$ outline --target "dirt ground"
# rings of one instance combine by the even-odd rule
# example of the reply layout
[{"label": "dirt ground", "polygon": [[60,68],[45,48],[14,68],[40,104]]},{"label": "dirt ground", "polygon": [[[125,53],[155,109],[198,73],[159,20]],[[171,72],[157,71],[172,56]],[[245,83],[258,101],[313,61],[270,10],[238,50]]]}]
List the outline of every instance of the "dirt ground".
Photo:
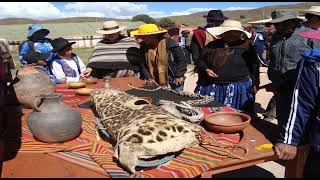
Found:
[{"label": "dirt ground", "polygon": [[[238,177],[236,178],[244,177],[242,178],[249,177],[273,178],[283,178],[284,176],[284,170],[285,170],[284,166],[276,162],[272,161],[270,162],[262,163],[255,166],[234,171],[226,173],[222,173],[214,177]],[[273,95],[274,94],[270,92],[266,92],[265,89],[260,89],[256,95],[256,111],[259,117],[262,117],[262,114],[265,110],[269,102]],[[193,73],[193,70],[194,66],[192,65],[188,65],[188,70],[186,74],[186,78],[185,82],[184,91],[193,92],[194,89],[196,85],[196,82],[198,78],[197,74]],[[260,70],[260,86],[264,85],[270,82],[270,81],[267,76],[267,68],[265,67],[261,67]],[[277,123],[277,121],[273,119],[272,123]]]}]

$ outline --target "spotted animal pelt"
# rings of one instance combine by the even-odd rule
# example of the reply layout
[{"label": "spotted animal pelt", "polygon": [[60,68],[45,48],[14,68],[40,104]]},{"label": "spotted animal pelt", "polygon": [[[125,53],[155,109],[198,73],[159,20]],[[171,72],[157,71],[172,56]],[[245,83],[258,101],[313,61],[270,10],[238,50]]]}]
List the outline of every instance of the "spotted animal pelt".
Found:
[{"label": "spotted animal pelt", "polygon": [[160,107],[149,104],[136,105],[140,101],[139,97],[133,96],[123,92],[111,89],[100,89],[92,92],[91,96],[98,114],[100,116],[101,122],[111,136],[112,140],[116,142],[115,149],[115,156],[123,166],[133,173],[135,172],[135,168],[138,164],[138,158],[144,157],[153,157],[159,155],[163,155],[172,152],[177,152],[189,147],[197,146],[199,142],[196,137],[197,132],[203,130],[201,126],[180,119],[168,113]]}]

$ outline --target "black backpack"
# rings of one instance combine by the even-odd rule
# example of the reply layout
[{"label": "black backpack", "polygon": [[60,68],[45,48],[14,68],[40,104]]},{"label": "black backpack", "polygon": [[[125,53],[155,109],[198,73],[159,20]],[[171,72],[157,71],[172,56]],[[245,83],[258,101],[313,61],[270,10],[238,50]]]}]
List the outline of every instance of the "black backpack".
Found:
[{"label": "black backpack", "polygon": [[34,43],[30,40],[27,40],[23,41],[23,42],[19,44],[19,54],[21,52],[22,46],[23,46],[25,42],[27,42],[29,47],[31,51],[34,51]]}]

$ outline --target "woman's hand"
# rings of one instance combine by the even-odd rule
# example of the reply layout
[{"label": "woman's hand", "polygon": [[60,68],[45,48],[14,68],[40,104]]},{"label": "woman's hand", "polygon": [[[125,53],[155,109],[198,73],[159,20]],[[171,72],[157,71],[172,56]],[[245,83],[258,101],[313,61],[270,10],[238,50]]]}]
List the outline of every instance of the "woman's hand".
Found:
[{"label": "woman's hand", "polygon": [[207,75],[214,78],[220,77],[210,69],[205,69]]},{"label": "woman's hand", "polygon": [[258,90],[258,89],[254,84],[250,89],[250,90],[252,94],[256,94]]},{"label": "woman's hand", "polygon": [[92,71],[92,68],[87,68],[85,71],[80,74],[80,77],[89,77]]},{"label": "woman's hand", "polygon": [[47,65],[46,61],[42,60],[38,60],[36,64],[42,66],[43,66]]}]

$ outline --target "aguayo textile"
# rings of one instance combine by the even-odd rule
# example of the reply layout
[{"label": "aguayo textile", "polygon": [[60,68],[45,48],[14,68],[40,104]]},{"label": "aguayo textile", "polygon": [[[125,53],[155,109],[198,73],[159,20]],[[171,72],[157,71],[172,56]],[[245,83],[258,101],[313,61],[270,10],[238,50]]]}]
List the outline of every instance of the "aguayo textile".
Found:
[{"label": "aguayo textile", "polygon": [[[20,153],[48,153],[48,154],[76,164],[106,176],[107,177],[117,178],[126,177],[144,177],[149,178],[162,177],[171,178],[175,177],[180,178],[189,178],[196,177],[218,165],[222,161],[228,158],[226,150],[218,146],[209,145],[187,148],[181,151],[168,162],[153,168],[142,169],[143,171],[138,170],[135,174],[129,173],[127,169],[120,165],[114,157],[115,156],[114,145],[104,138],[98,135],[101,133],[97,130],[96,123],[97,118],[91,109],[86,109],[75,107],[79,102],[81,103],[86,101],[88,97],[76,96],[73,90],[69,89],[65,86],[59,85],[57,87],[57,92],[64,93],[64,102],[80,111],[83,119],[82,128],[83,130],[80,136],[73,140],[63,143],[50,144],[40,142],[34,139],[27,125],[26,120],[28,114],[32,112],[32,110],[28,109],[23,110],[21,136],[21,147],[19,150]],[[240,134],[217,134],[209,132],[207,133],[209,134],[221,143],[229,145],[234,145],[239,143],[240,139]],[[198,108],[205,114],[207,114],[222,111],[234,112],[233,108],[223,106],[223,107],[206,107]],[[12,143],[16,140],[10,139]],[[71,101],[75,98],[75,102]],[[94,86],[100,86],[98,84]]]},{"label": "aguayo textile", "polygon": [[[24,153],[48,153],[48,154],[79,165],[88,169],[113,178],[132,177],[129,173],[122,168],[113,158],[115,153],[111,144],[103,139],[97,138],[97,133],[95,120],[96,118],[91,109],[79,109],[83,118],[83,130],[81,135],[77,138],[71,141],[64,143],[51,144],[39,142],[34,139],[26,123],[24,123],[27,115],[33,111],[31,110],[23,110],[22,125],[21,147],[19,152]],[[227,158],[224,151],[221,148],[212,146],[210,148],[217,153],[214,153],[199,146],[199,147],[185,149],[181,154],[175,157],[167,163],[152,169],[142,171],[135,174],[143,177],[156,178],[154,177],[179,178],[189,178],[196,177],[208,170],[218,165],[222,161]],[[240,140],[240,134],[219,134],[209,133],[223,144],[237,144]],[[208,108],[200,108],[205,114],[215,112],[216,109]],[[218,111],[225,111],[232,112],[233,110],[227,107],[223,107]]]},{"label": "aguayo textile", "polygon": [[130,70],[139,71],[139,63],[144,62],[143,54],[141,54],[139,50],[139,46],[134,39],[130,37],[122,38],[118,43],[109,43],[100,41],[94,48],[91,56],[89,59],[88,67],[101,69],[118,70],[125,69]]}]

